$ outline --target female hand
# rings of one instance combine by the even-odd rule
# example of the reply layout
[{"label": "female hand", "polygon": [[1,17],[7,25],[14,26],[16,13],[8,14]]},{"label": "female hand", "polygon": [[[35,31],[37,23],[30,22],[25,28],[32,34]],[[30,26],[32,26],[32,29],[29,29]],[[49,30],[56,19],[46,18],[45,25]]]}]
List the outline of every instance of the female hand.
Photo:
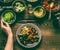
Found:
[{"label": "female hand", "polygon": [[1,20],[1,25],[2,29],[6,32],[8,36],[11,35],[12,35],[12,31],[8,23],[6,23],[2,21]]}]

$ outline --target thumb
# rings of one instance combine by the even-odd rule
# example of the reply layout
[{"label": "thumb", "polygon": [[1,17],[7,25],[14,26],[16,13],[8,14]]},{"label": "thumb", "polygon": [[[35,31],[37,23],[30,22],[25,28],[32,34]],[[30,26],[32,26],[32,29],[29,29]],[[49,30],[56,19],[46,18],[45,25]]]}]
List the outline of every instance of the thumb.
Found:
[{"label": "thumb", "polygon": [[3,29],[7,28],[4,26],[2,19],[1,22],[1,28],[5,28]]}]

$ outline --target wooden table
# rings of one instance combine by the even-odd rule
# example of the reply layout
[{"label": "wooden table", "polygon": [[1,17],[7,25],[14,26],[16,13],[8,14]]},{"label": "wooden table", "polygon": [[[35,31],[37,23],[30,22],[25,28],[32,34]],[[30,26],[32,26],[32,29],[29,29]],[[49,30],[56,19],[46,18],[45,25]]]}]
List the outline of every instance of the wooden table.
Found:
[{"label": "wooden table", "polygon": [[[21,25],[25,23],[15,23],[12,27],[11,25],[14,37],[14,50],[60,50],[60,29],[55,29],[55,28],[52,23],[51,21],[46,21],[41,24],[37,23],[33,23],[36,25],[40,28],[42,36],[42,39],[39,45],[34,48],[30,49],[27,49],[20,46],[16,40],[16,36],[15,38],[17,28]],[[4,33],[0,31],[0,50],[3,50],[5,46],[7,39],[6,33],[5,35]]]},{"label": "wooden table", "polygon": [[[34,22],[35,25],[37,25],[40,29],[41,30],[41,34],[42,34],[42,39],[39,45],[34,48],[31,49],[27,49],[20,46],[16,40],[16,36],[15,35],[16,35],[16,31],[20,25],[24,24],[24,22],[22,23],[21,22],[17,22],[15,23],[11,27],[13,32],[13,35],[14,35],[14,50],[60,50],[60,29],[57,28],[57,29],[53,25],[52,21],[48,21],[47,20],[42,23],[41,25],[41,22],[38,23]],[[3,50],[6,44],[6,41],[7,41],[7,35],[0,29],[0,50]],[[28,23],[30,23],[28,22]],[[0,12],[1,13],[1,12]],[[1,15],[1,14],[0,15]],[[27,23],[27,22],[26,23]]]}]

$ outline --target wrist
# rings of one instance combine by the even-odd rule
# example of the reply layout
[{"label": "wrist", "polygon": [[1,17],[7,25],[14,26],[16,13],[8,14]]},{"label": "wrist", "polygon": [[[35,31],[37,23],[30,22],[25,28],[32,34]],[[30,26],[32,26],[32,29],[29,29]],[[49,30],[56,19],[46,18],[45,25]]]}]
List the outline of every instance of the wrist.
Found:
[{"label": "wrist", "polygon": [[11,30],[7,30],[6,32],[8,35],[13,33],[12,32]]},{"label": "wrist", "polygon": [[11,33],[7,36],[9,37],[13,37],[13,34]]}]

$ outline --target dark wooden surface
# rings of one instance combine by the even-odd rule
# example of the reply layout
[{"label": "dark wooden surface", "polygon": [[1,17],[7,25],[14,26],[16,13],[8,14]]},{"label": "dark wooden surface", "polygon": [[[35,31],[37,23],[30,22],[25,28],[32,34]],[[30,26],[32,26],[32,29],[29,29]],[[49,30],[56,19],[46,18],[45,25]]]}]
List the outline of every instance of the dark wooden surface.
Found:
[{"label": "dark wooden surface", "polygon": [[[44,23],[40,22],[38,23],[37,22],[33,24],[36,24],[40,29],[41,30],[41,34],[42,34],[42,39],[39,45],[34,48],[31,49],[26,49],[26,48],[24,48],[19,45],[18,42],[16,41],[16,36],[15,36],[16,35],[16,31],[20,25],[21,25],[26,23],[23,22],[23,23],[18,23],[19,22],[15,23],[13,26],[10,27],[12,28],[13,34],[14,35],[14,50],[60,50],[60,29],[54,27],[52,21],[45,21],[45,22],[43,22]],[[1,30],[1,27],[0,27],[0,50],[4,50],[4,48],[6,44],[6,41],[7,41],[7,35]],[[0,13],[1,13],[1,12]],[[1,23],[0,24],[1,24]],[[42,23],[42,24],[41,23]],[[57,26],[57,25],[56,26]]]},{"label": "dark wooden surface", "polygon": [[[40,28],[42,36],[42,38],[41,42],[37,47],[33,48],[32,50],[55,50],[60,50],[60,29],[55,29],[53,26],[52,22],[49,22],[45,21],[44,23],[40,25],[41,24],[33,23],[35,24]],[[28,50],[20,47],[16,40],[16,39],[15,37],[14,44],[14,50]],[[16,31],[14,30],[20,26],[20,23],[16,24],[16,25],[13,29],[13,31]],[[29,50],[30,50],[31,50],[31,49],[29,49]]]},{"label": "dark wooden surface", "polygon": [[[35,24],[40,28],[42,36],[42,39],[39,45],[34,48],[30,49],[27,49],[22,47],[17,43],[15,35],[16,35],[16,31],[19,26],[25,23],[16,23],[13,27],[12,25],[12,29],[14,37],[14,50],[60,50],[60,29],[56,29],[53,25],[51,21],[46,22],[48,21],[46,21],[41,24],[37,23],[33,23]],[[0,50],[3,50],[5,46],[7,39],[7,37],[5,33],[2,33],[4,32],[0,30]]]}]

